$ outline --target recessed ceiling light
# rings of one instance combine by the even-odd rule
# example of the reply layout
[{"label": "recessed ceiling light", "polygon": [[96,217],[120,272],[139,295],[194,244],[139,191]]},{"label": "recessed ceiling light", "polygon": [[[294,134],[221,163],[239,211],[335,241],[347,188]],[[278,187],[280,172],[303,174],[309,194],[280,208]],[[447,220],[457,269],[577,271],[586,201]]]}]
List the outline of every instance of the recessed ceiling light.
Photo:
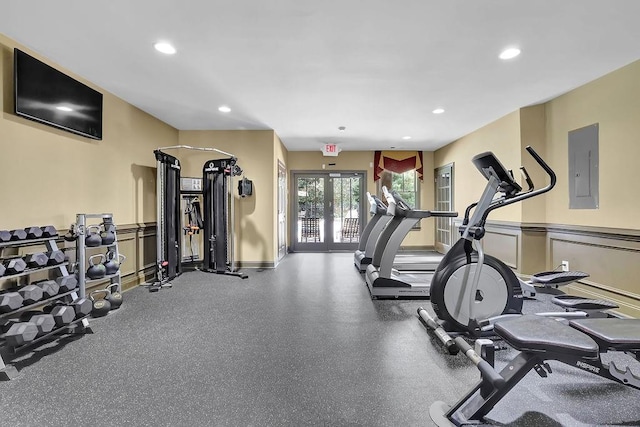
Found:
[{"label": "recessed ceiling light", "polygon": [[445,112],[446,111],[442,108],[437,108],[432,111],[433,114],[441,114]]},{"label": "recessed ceiling light", "polygon": [[511,59],[516,57],[521,53],[520,49],[516,48],[507,48],[500,53],[499,58],[504,60]]},{"label": "recessed ceiling light", "polygon": [[411,139],[411,136],[403,136],[402,138],[403,140],[407,140]]},{"label": "recessed ceiling light", "polygon": [[170,43],[164,42],[158,42],[154,44],[154,48],[158,51],[162,53],[170,55],[176,53],[176,49]]},{"label": "recessed ceiling light", "polygon": [[55,108],[61,111],[68,112],[74,111],[73,110],[73,109],[67,106],[58,106]]},{"label": "recessed ceiling light", "polygon": [[222,105],[224,106],[220,106],[218,109],[220,112],[227,113],[231,111],[230,107],[226,106]]}]

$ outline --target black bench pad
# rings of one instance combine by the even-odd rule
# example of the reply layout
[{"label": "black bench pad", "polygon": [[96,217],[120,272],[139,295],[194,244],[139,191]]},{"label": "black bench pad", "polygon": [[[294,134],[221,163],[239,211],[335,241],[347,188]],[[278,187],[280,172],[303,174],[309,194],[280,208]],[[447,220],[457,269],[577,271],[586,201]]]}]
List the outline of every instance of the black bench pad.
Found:
[{"label": "black bench pad", "polygon": [[[620,351],[640,351],[640,319],[597,318],[589,318],[569,321],[571,326],[592,337],[597,341],[604,343],[610,349],[614,349]],[[603,348],[602,351],[607,350]]]},{"label": "black bench pad", "polygon": [[506,320],[495,324],[494,331],[514,348],[521,351],[546,352],[553,352],[585,358],[598,358],[599,348],[595,341],[588,336],[552,318],[533,315],[525,315],[514,319]]}]

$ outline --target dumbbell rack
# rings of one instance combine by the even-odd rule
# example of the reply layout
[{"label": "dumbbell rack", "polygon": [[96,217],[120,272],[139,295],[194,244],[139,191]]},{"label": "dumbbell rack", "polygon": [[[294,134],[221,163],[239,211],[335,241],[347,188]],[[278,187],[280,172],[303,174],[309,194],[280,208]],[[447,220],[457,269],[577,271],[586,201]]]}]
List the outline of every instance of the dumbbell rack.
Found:
[{"label": "dumbbell rack", "polygon": [[[103,221],[106,219],[113,221],[113,215],[110,213],[104,213],[100,214],[77,214],[75,228],[77,236],[76,239],[76,256],[77,266],[76,266],[79,288],[80,298],[86,297],[86,288],[93,283],[103,282],[109,279],[110,285],[117,284],[116,290],[121,293],[121,279],[120,268],[115,274],[109,275],[99,279],[90,279],[86,277],[87,259],[87,250],[98,249],[114,250],[117,259],[119,256],[117,233],[114,242],[108,245],[92,246],[86,246],[85,241],[88,226],[93,224],[87,224],[87,219],[98,219]],[[114,234],[115,232],[115,223],[114,225]]]},{"label": "dumbbell rack", "polygon": [[[73,320],[70,324],[55,328],[51,331],[38,337],[35,339],[17,347],[9,347],[2,341],[0,345],[6,346],[10,353],[16,353],[28,347],[31,347],[40,342],[52,336],[62,332],[87,333],[92,333],[87,316]],[[41,300],[33,304],[24,306],[6,313],[0,314],[0,324],[8,319],[15,317],[21,313],[27,311],[64,299],[70,302],[78,299],[78,287],[74,290],[57,294],[53,297]],[[57,236],[55,237],[25,240],[2,243],[0,243],[0,259],[4,258],[3,253],[5,248],[15,248],[38,245],[44,245],[47,249],[50,252],[59,250],[56,240]],[[51,270],[57,270],[58,276],[70,276],[67,267],[70,263],[66,261],[60,264],[36,268],[28,268],[19,274],[5,275],[0,277],[0,281],[15,279],[19,279],[37,272],[41,272]],[[11,365],[6,365],[0,355],[0,380],[11,380],[17,375],[18,371]]]}]

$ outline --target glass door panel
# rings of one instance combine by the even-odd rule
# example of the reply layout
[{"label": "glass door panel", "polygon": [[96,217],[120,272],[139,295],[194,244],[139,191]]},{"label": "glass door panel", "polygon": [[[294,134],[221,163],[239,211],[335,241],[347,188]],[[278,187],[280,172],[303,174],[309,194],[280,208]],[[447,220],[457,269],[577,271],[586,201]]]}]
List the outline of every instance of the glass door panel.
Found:
[{"label": "glass door panel", "polygon": [[[435,174],[435,178],[436,210],[443,211],[453,211],[453,165],[451,164],[436,169]],[[436,226],[435,247],[438,252],[445,253],[450,249],[454,241],[453,224],[453,218],[443,217],[435,218]]]},{"label": "glass door panel", "polygon": [[299,250],[308,250],[313,249],[321,251],[326,250],[325,235],[325,207],[326,203],[325,196],[325,177],[321,175],[303,176],[298,175],[295,180],[295,187],[297,190],[297,197],[296,234],[295,247]]},{"label": "glass door panel", "polygon": [[278,260],[281,260],[286,254],[287,237],[286,235],[287,231],[286,229],[287,215],[286,211],[287,203],[287,193],[286,170],[286,166],[278,160],[278,236]]},{"label": "glass door panel", "polygon": [[332,207],[333,216],[332,221],[333,228],[331,249],[343,248],[345,245],[357,247],[362,226],[362,185],[363,179],[362,175],[340,174],[340,176],[335,176],[331,177],[333,194]]},{"label": "glass door panel", "polygon": [[292,225],[292,250],[297,251],[316,251],[320,252],[334,250],[356,250],[362,227],[364,173],[318,173],[294,173],[292,180],[295,184],[294,205],[296,210],[294,214],[295,220]]}]

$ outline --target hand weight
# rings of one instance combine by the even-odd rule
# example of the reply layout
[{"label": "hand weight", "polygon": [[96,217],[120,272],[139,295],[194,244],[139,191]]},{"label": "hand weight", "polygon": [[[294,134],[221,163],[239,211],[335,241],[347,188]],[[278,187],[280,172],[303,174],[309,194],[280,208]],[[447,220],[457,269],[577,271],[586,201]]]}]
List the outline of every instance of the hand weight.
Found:
[{"label": "hand weight", "polygon": [[[118,283],[114,283],[105,288],[109,291],[109,295],[105,298],[111,303],[111,310],[119,309],[123,302],[123,298],[121,292],[118,291]],[[115,290],[112,289],[115,287]]]},{"label": "hand weight", "polygon": [[104,245],[109,245],[115,242],[116,237],[115,232],[115,225],[105,223],[104,226],[104,230],[101,234],[101,244]]},{"label": "hand weight", "polygon": [[102,238],[100,234],[100,226],[96,225],[91,225],[86,227],[85,245],[88,247],[94,247],[102,245]]},{"label": "hand weight", "polygon": [[[107,298],[111,295],[108,289],[103,289],[101,290],[95,290],[91,292],[89,297],[91,300],[93,305],[91,313],[93,317],[101,317],[106,315],[111,309],[111,304]],[[104,293],[104,299],[95,299],[93,295],[100,293]]]},{"label": "hand weight", "polygon": [[63,236],[64,240],[73,242],[77,240],[76,225],[72,223],[69,228],[67,233]]},{"label": "hand weight", "polygon": [[[89,263],[89,267],[86,272],[87,277],[92,280],[96,279],[100,279],[106,276],[106,268],[103,264],[106,258],[104,254],[97,254],[90,257],[88,261]],[[93,261],[99,257],[101,261],[97,262]]]},{"label": "hand weight", "polygon": [[106,275],[111,275],[117,273],[122,263],[127,258],[123,254],[119,254],[116,260],[116,251],[111,250],[106,253],[106,260],[104,264],[106,271]]}]

